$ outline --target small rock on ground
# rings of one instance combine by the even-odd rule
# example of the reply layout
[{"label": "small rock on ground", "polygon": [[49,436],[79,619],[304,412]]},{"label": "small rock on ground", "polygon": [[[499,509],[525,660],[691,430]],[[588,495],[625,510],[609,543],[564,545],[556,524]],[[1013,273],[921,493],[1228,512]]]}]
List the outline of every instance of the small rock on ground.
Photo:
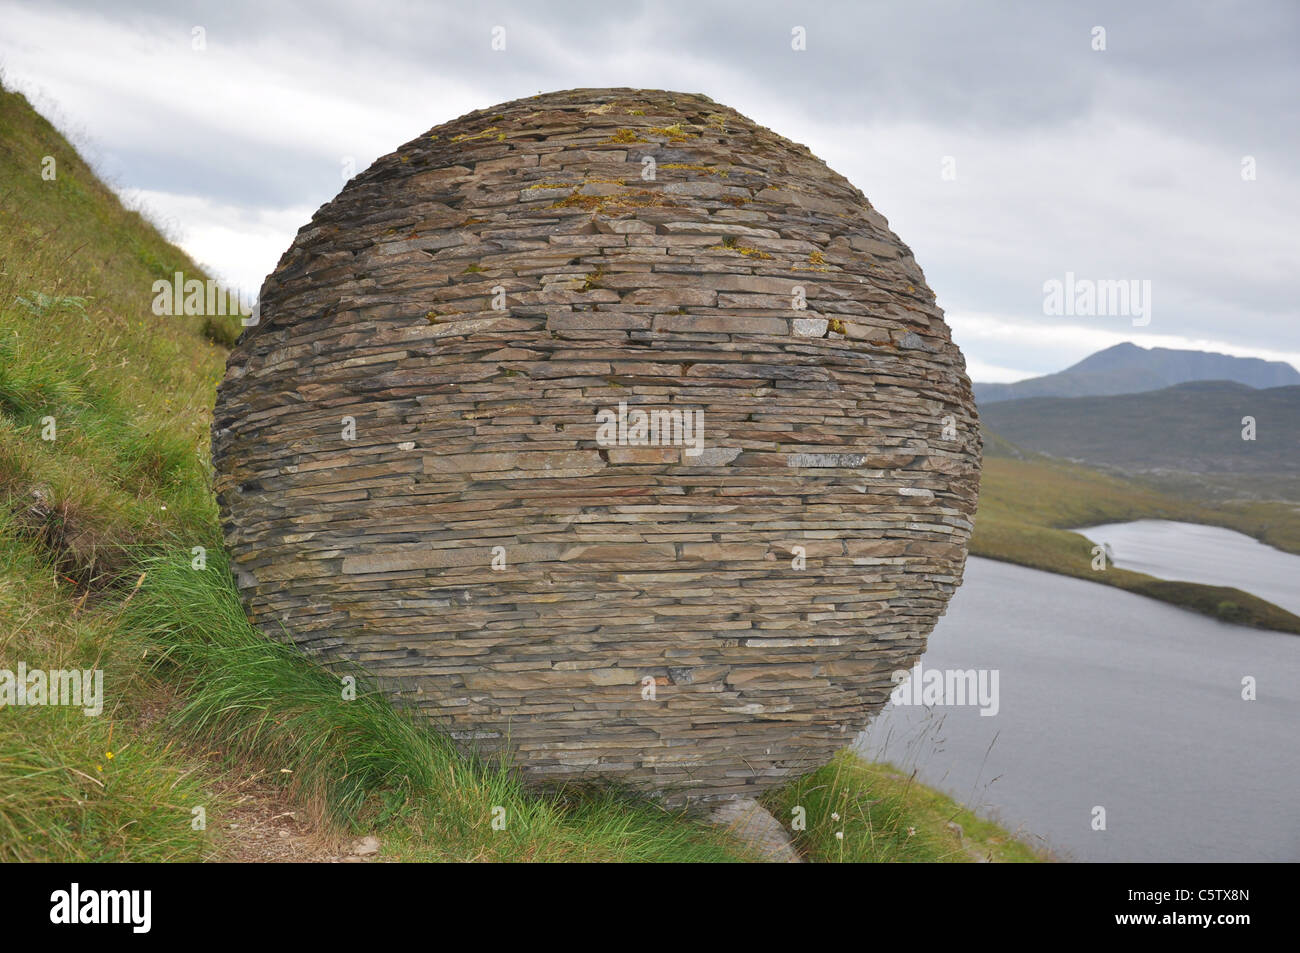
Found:
[{"label": "small rock on ground", "polygon": [[794,847],[786,830],[777,819],[752,797],[722,802],[711,809],[705,819],[710,823],[726,828],[730,834],[771,862],[798,863],[803,861]]}]

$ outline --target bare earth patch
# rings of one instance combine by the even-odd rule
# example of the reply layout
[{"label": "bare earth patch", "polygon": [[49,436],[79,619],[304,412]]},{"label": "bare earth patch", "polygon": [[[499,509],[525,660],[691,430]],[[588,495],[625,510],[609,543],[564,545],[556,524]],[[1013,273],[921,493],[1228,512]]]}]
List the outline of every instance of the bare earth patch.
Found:
[{"label": "bare earth patch", "polygon": [[230,805],[212,824],[213,853],[207,859],[216,862],[245,863],[363,863],[377,859],[378,841],[374,838],[347,838],[327,833],[303,806],[294,803],[260,776],[256,776],[219,788],[214,793]]}]

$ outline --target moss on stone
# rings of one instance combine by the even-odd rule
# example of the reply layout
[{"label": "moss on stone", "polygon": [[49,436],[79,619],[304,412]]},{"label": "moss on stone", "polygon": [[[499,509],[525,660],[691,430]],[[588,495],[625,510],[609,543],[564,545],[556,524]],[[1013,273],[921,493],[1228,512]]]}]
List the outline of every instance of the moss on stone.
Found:
[{"label": "moss on stone", "polygon": [[714,250],[733,251],[750,258],[770,260],[773,256],[759,249],[743,245],[733,236],[726,236],[720,245],[709,246],[707,250]]},{"label": "moss on stone", "polygon": [[504,133],[501,133],[493,126],[476,133],[470,134],[459,134],[452,137],[450,141],[459,143],[479,140],[496,136],[499,140],[504,139]]},{"label": "moss on stone", "polygon": [[653,127],[647,130],[648,133],[669,138],[670,142],[683,142],[690,138],[698,138],[698,134],[684,130],[680,122],[672,125],[664,127]]},{"label": "moss on stone", "polygon": [[630,129],[623,128],[618,130],[609,137],[605,142],[610,143],[628,144],[649,142]]},{"label": "moss on stone", "polygon": [[552,204],[549,208],[578,208],[598,213],[622,213],[632,209],[652,207],[674,207],[676,203],[670,201],[661,193],[648,190],[636,190],[617,195],[583,195],[578,187],[570,195]]},{"label": "moss on stone", "polygon": [[668,163],[660,166],[661,169],[684,170],[696,171],[721,177],[727,177],[729,173],[726,169],[721,169],[700,164],[678,163]]},{"label": "moss on stone", "polygon": [[454,309],[450,309],[442,312],[435,310],[431,310],[426,313],[426,320],[431,324],[436,324],[442,321],[451,319],[463,313]]}]

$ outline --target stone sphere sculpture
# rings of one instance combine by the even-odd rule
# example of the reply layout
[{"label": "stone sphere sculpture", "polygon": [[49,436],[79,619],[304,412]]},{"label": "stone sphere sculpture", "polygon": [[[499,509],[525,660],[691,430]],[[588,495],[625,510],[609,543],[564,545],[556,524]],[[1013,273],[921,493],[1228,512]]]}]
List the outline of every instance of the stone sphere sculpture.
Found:
[{"label": "stone sphere sculpture", "polygon": [[507,758],[531,781],[605,780],[652,793],[671,805],[749,796],[827,762],[888,700],[894,672],[912,667],[962,575],[978,490],[980,434],[965,364],[912,255],[858,190],[805,149],[702,95],[625,88],[545,93],[472,113],[411,141],[358,175],[302,229],[262,288],[259,318],[233,349],[215,408],[212,448],[224,534],[248,616],[265,633],[368,671],[395,700],[429,716],[469,750]]}]

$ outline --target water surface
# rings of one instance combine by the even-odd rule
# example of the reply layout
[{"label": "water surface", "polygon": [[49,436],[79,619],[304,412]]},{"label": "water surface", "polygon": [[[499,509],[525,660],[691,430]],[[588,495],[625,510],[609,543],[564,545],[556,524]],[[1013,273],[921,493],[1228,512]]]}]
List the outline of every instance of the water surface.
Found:
[{"label": "water surface", "polygon": [[[1231,625],[1108,586],[972,557],[962,586],[930,639],[923,667],[999,670],[1000,711],[995,717],[980,716],[978,708],[888,707],[856,742],[866,756],[917,769],[919,778],[1027,835],[1041,835],[1065,858],[1093,861],[1300,861],[1300,730],[1300,637]],[[1256,678],[1258,701],[1242,700],[1242,677]],[[1091,830],[1093,807],[1105,807],[1107,830]]]},{"label": "water surface", "polygon": [[1256,595],[1293,613],[1300,614],[1300,557],[1271,547],[1241,533],[1217,527],[1162,520],[1140,520],[1126,523],[1107,524],[1074,530],[1096,543],[1110,543],[1114,565],[1162,578],[1238,588]]}]

